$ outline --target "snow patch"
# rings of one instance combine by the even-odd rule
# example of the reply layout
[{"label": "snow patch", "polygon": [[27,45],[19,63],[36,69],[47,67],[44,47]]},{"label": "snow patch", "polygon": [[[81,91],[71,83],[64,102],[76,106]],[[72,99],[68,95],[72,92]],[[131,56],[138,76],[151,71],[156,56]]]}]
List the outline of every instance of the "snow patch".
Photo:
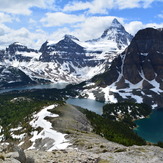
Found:
[{"label": "snow patch", "polygon": [[2,127],[1,125],[0,127],[0,133],[1,133],[3,128]]},{"label": "snow patch", "polygon": [[63,134],[56,131],[51,128],[53,128],[51,123],[46,120],[45,121],[45,117],[57,117],[59,116],[48,111],[56,107],[58,105],[51,105],[45,108],[35,115],[34,114],[34,118],[30,123],[31,126],[36,129],[41,126],[42,130],[41,132],[35,131],[31,134],[33,134],[33,137],[30,139],[33,143],[31,147],[28,149],[35,149],[35,145],[36,145],[35,141],[38,139],[42,139],[43,140],[47,138],[50,138],[48,139],[53,140],[53,144],[51,144],[51,147],[47,150],[50,151],[51,151],[55,149],[64,149],[68,147],[70,145],[65,138],[66,134]]},{"label": "snow patch", "polygon": [[[3,140],[4,136],[3,134],[1,135],[0,136],[0,142]],[[0,135],[1,133],[3,128],[2,127],[1,125],[0,127]]]},{"label": "snow patch", "polygon": [[160,85],[155,79],[151,81],[150,80],[150,84],[152,84],[155,88],[150,89],[158,94],[161,92],[163,92],[163,90],[160,89]]},{"label": "snow patch", "polygon": [[16,134],[11,133],[12,138],[14,139],[23,140],[23,138],[24,138],[26,134],[25,133],[18,135],[14,135]]},{"label": "snow patch", "polygon": [[57,43],[59,42],[57,41],[48,40],[47,42],[47,46],[52,46],[56,44]]},{"label": "snow patch", "polygon": [[108,86],[101,91],[104,92],[105,96],[105,101],[108,101],[112,103],[117,103],[118,102],[116,98],[115,99],[114,95],[110,95],[110,91],[114,92],[113,91],[112,89],[114,89],[114,87],[110,88],[112,87]]},{"label": "snow patch", "polygon": [[[22,127],[18,127],[16,128],[11,128],[10,131],[12,132],[17,131],[22,129]],[[17,98],[14,98],[15,101]]]},{"label": "snow patch", "polygon": [[141,53],[142,56],[148,56],[148,53]]},{"label": "snow patch", "polygon": [[19,143],[18,146],[20,146],[24,144],[24,141],[23,141]]},{"label": "snow patch", "polygon": [[133,96],[131,97],[135,99],[137,103],[143,103],[143,98],[139,96],[135,95],[131,95]]},{"label": "snow patch", "polygon": [[41,55],[41,53],[35,52],[16,52],[16,55],[20,55],[26,57],[34,58],[39,59],[39,58]]},{"label": "snow patch", "polygon": [[157,104],[153,104],[152,107],[152,109],[155,109],[159,106]]},{"label": "snow patch", "polygon": [[93,93],[91,92],[92,93],[88,93],[88,99],[96,100],[94,99],[96,99]]}]

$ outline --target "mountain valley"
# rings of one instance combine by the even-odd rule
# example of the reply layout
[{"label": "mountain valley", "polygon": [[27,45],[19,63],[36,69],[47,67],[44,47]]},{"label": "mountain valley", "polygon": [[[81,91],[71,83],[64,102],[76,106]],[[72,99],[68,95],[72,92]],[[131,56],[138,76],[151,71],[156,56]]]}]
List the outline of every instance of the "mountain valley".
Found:
[{"label": "mountain valley", "polygon": [[[83,163],[85,162],[92,163],[127,162],[140,163],[144,162],[151,163],[159,163],[163,162],[162,153],[163,155],[163,145],[162,140],[156,143],[148,142],[134,132],[133,129],[138,126],[133,121],[148,117],[152,114],[152,109],[159,109],[163,107],[163,47],[163,29],[146,28],[141,30],[134,36],[130,35],[116,18],[112,22],[99,38],[83,42],[71,35],[65,35],[62,39],[57,42],[46,40],[38,51],[16,42],[10,45],[4,50],[0,50],[0,89],[27,87],[27,89],[17,90],[0,93],[0,162],[21,162],[25,163],[54,162],[58,163],[65,162]],[[90,99],[103,102],[102,113],[93,112],[88,109],[84,109],[79,106],[72,105],[65,101],[70,98],[81,98]],[[62,83],[68,85],[63,88],[56,88],[28,89],[28,86],[49,84]]]}]

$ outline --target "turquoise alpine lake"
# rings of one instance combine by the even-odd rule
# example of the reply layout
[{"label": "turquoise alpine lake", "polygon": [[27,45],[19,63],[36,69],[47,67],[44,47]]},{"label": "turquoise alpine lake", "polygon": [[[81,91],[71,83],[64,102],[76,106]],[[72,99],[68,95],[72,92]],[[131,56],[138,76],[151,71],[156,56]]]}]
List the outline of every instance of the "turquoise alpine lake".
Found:
[{"label": "turquoise alpine lake", "polygon": [[138,135],[146,140],[146,141],[154,143],[158,143],[156,142],[161,141],[163,142],[163,110],[159,109],[161,110],[154,110],[148,118],[146,118],[139,120],[135,121],[135,122],[138,127],[133,130],[138,134]]},{"label": "turquoise alpine lake", "polygon": [[[149,142],[156,143],[159,141],[162,141],[163,143],[163,110],[154,110],[148,118],[141,119],[136,121],[135,122],[138,127],[133,130],[139,135],[139,136],[143,138],[147,141]],[[104,103],[93,100],[87,99],[69,98],[66,102],[70,104],[82,107],[101,115],[103,112],[103,106],[106,104]]]},{"label": "turquoise alpine lake", "polygon": [[97,100],[85,99],[71,98],[70,98],[66,101],[69,105],[70,104],[82,107],[83,108],[87,109],[101,115],[103,112],[103,107],[105,104],[106,103],[95,101]]}]

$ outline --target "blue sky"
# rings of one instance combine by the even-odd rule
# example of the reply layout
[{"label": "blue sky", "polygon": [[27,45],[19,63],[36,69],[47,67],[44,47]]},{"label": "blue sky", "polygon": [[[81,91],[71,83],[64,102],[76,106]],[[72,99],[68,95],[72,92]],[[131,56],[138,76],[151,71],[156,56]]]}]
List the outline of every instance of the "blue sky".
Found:
[{"label": "blue sky", "polygon": [[103,32],[110,24],[113,19],[116,18],[123,24],[127,31],[133,35],[140,29],[148,27],[163,28],[163,0],[82,0],[78,1],[68,0],[7,0],[0,0],[0,49],[4,48],[10,44],[16,41],[26,45],[33,48],[40,48],[41,44],[48,40],[52,40],[56,41],[61,39],[65,34],[71,34],[77,37],[82,41],[91,39],[99,37]]}]

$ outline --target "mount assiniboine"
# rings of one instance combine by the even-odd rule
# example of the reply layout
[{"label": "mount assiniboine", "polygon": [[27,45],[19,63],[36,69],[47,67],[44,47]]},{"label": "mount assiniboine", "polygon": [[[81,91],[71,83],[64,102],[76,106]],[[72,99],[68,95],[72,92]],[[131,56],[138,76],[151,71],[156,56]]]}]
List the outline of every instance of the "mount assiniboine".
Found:
[{"label": "mount assiniboine", "polygon": [[79,41],[78,39],[73,36],[69,35],[65,35],[63,39],[56,43],[52,41],[47,41],[41,46],[40,50],[29,49],[29,48],[17,42],[14,43],[4,50],[0,50],[0,73],[1,71],[0,87],[11,87],[15,86],[32,84],[43,83],[54,83],[58,82],[77,83],[87,80],[91,78],[95,75],[102,73],[109,67],[113,59],[128,46],[132,38],[130,34],[126,32],[123,26],[115,19],[114,19],[111,25],[104,32],[100,38],[83,42]]},{"label": "mount assiniboine", "polygon": [[[128,100],[134,101],[141,103],[147,103],[155,108],[159,107],[163,107],[163,102],[162,97],[163,99],[163,30],[161,29],[145,28],[147,29],[140,30],[135,36],[126,50],[114,59],[109,69],[105,73],[96,76],[90,81],[88,89],[85,88],[82,93],[83,96],[87,95],[90,98],[95,98],[99,100],[106,101],[114,102]],[[89,88],[91,83],[91,89]]]}]

